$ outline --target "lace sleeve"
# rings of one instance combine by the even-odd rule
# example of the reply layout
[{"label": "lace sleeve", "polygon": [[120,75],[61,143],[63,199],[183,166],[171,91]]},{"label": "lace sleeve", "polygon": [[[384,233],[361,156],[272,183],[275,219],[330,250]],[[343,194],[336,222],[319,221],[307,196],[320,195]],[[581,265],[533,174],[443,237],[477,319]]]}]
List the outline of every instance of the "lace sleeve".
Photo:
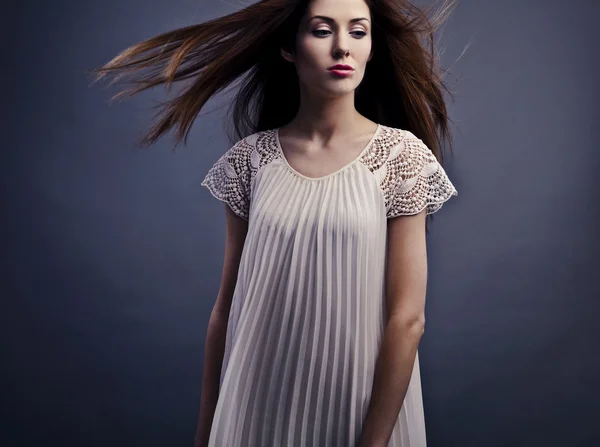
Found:
[{"label": "lace sleeve", "polygon": [[213,196],[228,205],[235,214],[247,221],[249,219],[250,197],[249,185],[250,181],[250,171],[248,163],[248,152],[245,140],[241,140],[235,144],[219,158],[209,170],[201,185],[207,187]]},{"label": "lace sleeve", "polygon": [[416,214],[426,208],[426,214],[431,214],[439,210],[450,197],[459,195],[457,191],[433,153],[420,139],[409,132],[398,146],[393,150],[387,162],[387,174],[384,180],[384,189],[388,189],[386,196],[389,200],[386,204],[387,219],[402,215],[411,215]]}]

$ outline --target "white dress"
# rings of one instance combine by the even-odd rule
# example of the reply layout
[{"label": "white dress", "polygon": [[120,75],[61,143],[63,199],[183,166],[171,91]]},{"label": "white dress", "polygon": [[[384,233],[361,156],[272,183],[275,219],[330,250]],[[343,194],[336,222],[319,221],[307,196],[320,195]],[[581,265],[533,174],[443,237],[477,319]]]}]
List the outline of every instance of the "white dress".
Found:
[{"label": "white dress", "polygon": [[[304,176],[289,165],[279,143],[278,128],[257,132],[237,142],[213,165],[202,183],[218,199],[228,204],[235,213],[249,222],[229,318],[218,400],[210,435],[209,446],[324,446],[356,446],[369,404],[374,370],[386,320],[385,296],[384,292],[387,236],[387,218],[418,213],[426,207],[428,214],[434,213],[457,191],[429,148],[414,133],[380,124],[373,137],[357,158],[337,171],[318,178]],[[426,437],[418,357],[417,353],[408,390],[388,445],[396,447],[426,446]]]}]

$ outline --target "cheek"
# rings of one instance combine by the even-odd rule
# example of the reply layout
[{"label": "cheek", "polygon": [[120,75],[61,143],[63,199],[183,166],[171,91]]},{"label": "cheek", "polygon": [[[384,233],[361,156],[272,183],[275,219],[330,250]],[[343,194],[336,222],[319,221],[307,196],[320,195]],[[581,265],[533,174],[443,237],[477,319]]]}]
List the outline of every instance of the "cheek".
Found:
[{"label": "cheek", "polygon": [[299,41],[297,47],[296,60],[297,72],[308,75],[312,72],[318,71],[324,68],[327,63],[329,55],[329,48],[324,44],[314,39],[310,40]]},{"label": "cheek", "polygon": [[371,41],[366,38],[362,38],[364,39],[359,40],[354,47],[354,51],[355,59],[364,63],[366,63],[371,50]]},{"label": "cheek", "polygon": [[297,50],[298,58],[310,63],[311,62],[315,62],[324,57],[327,57],[329,48],[325,41],[313,38],[304,38],[298,41]]}]

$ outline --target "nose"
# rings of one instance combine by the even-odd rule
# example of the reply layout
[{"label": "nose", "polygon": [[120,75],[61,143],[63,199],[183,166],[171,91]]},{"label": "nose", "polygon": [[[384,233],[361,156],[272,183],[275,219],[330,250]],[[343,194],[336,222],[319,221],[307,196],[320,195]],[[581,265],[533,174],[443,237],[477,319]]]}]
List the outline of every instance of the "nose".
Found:
[{"label": "nose", "polygon": [[344,37],[342,37],[342,33],[339,33],[334,41],[334,49],[333,51],[334,57],[338,58],[342,56],[346,56],[347,57],[350,53],[350,51],[349,46]]},{"label": "nose", "polygon": [[334,51],[334,57],[338,58],[342,56],[349,56],[350,52],[350,50],[349,49],[345,49],[340,47],[336,47]]}]

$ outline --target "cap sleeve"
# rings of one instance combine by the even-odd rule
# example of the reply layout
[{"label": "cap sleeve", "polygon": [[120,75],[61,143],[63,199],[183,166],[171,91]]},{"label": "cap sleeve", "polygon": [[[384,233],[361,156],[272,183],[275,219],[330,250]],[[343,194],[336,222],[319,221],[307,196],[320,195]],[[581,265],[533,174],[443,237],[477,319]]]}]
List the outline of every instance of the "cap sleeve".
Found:
[{"label": "cap sleeve", "polygon": [[431,150],[426,146],[424,142],[413,134],[407,131],[405,137],[391,152],[386,164],[386,174],[383,187],[387,190],[385,195],[387,199],[386,210],[387,219],[402,215],[414,215],[426,208],[426,214],[431,214],[439,210],[450,197],[459,195],[457,191],[444,170]]},{"label": "cap sleeve", "polygon": [[209,170],[201,184],[203,186],[207,187],[213,196],[219,200],[227,204],[235,214],[247,221],[249,219],[250,197],[250,172],[248,143],[244,139],[239,141],[235,144],[220,157]]}]

